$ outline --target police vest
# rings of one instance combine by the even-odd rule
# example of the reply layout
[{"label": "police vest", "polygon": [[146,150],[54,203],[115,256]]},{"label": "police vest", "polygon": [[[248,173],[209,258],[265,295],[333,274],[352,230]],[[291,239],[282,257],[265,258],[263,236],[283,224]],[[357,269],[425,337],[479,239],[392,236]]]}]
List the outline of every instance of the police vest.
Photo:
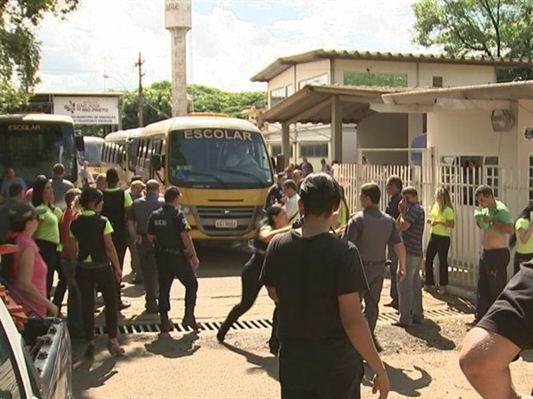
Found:
[{"label": "police vest", "polygon": [[93,263],[104,263],[108,261],[103,238],[103,235],[107,219],[100,215],[96,214],[91,216],[81,215],[71,222],[70,229],[75,238],[77,239],[79,248],[78,251],[78,261],[82,262],[90,256]]},{"label": "police vest", "polygon": [[178,212],[182,212],[171,206],[164,205],[163,207],[153,212],[151,216],[155,232],[156,246],[163,249],[184,249],[177,223]]}]

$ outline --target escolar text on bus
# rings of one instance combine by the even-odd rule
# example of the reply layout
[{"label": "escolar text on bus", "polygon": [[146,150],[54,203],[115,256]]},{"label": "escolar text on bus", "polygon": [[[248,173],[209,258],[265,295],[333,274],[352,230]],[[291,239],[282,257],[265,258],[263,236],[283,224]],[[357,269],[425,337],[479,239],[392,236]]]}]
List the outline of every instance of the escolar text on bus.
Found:
[{"label": "escolar text on bus", "polygon": [[8,125],[8,131],[31,131],[40,130],[41,126],[38,124],[14,124],[12,125]]},{"label": "escolar text on bus", "polygon": [[222,139],[237,140],[252,141],[252,133],[248,132],[218,129],[191,129],[183,131],[184,139]]}]

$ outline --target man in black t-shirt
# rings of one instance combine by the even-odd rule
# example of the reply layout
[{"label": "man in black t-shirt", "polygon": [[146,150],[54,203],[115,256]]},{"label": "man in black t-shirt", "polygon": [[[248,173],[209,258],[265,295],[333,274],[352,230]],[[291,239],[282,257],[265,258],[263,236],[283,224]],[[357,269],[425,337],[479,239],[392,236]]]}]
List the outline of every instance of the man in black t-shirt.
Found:
[{"label": "man in black t-shirt", "polygon": [[533,261],[522,264],[520,272],[514,276],[483,318],[465,337],[460,355],[460,365],[463,372],[473,387],[484,399],[493,398],[526,399],[516,392],[511,380],[509,364],[519,356],[520,350],[533,349]]},{"label": "man in black t-shirt", "polygon": [[279,311],[277,335],[280,341],[279,362],[279,377],[282,399],[321,398],[334,398],[353,399],[360,398],[360,386],[363,375],[362,357],[377,374],[374,380],[374,388],[380,391],[380,398],[386,398],[389,390],[389,381],[384,367],[374,346],[368,326],[361,310],[361,297],[368,287],[357,248],[352,244],[330,234],[331,216],[340,204],[340,192],[338,184],[327,173],[310,174],[302,184],[299,205],[304,217],[301,232],[296,230],[274,237],[267,250],[261,280],[268,290],[270,297],[277,302]]}]

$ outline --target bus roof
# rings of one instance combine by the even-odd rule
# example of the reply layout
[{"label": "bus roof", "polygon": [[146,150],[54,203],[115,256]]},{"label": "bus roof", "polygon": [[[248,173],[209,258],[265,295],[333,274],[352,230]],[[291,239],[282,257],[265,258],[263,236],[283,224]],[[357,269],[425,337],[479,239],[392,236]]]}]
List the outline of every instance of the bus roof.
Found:
[{"label": "bus roof", "polygon": [[105,137],[105,141],[117,141],[126,140],[130,138],[139,136],[143,130],[143,128],[133,128],[135,129],[122,130],[110,133]]},{"label": "bus roof", "polygon": [[104,139],[100,137],[92,136],[84,136],[84,142],[89,143],[95,143],[104,142]]},{"label": "bus roof", "polygon": [[176,117],[151,124],[143,129],[142,136],[155,134],[166,133],[173,130],[190,129],[207,128],[232,129],[250,131],[260,133],[261,132],[254,124],[247,120],[227,117],[205,116],[186,116],[182,117]]},{"label": "bus roof", "polygon": [[0,115],[0,122],[5,123],[10,123],[33,122],[35,123],[40,122],[50,122],[69,123],[74,124],[73,119],[69,116],[51,114],[37,113],[33,114],[20,114]]}]

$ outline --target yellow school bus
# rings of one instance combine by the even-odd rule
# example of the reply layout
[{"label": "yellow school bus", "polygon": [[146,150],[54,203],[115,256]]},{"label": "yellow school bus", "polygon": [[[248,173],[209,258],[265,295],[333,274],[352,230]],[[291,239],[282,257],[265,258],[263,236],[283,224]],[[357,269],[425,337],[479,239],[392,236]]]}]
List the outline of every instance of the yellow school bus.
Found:
[{"label": "yellow school bus", "polygon": [[261,215],[268,189],[273,183],[273,166],[268,154],[262,133],[251,123],[245,120],[219,116],[194,115],[174,118],[155,123],[145,127],[139,137],[136,165],[144,181],[151,178],[157,179],[163,187],[171,185],[177,186],[182,194],[180,202],[190,224],[192,238],[199,240],[226,239],[238,240],[252,238],[257,221]]},{"label": "yellow school bus", "polygon": [[142,132],[142,128],[134,128],[136,129],[122,130],[108,134],[104,139],[104,144],[102,152],[102,157],[101,168],[103,173],[112,168],[116,169],[119,175],[121,187],[126,187],[136,173],[136,166],[131,154],[136,153],[137,151],[138,138]]}]

